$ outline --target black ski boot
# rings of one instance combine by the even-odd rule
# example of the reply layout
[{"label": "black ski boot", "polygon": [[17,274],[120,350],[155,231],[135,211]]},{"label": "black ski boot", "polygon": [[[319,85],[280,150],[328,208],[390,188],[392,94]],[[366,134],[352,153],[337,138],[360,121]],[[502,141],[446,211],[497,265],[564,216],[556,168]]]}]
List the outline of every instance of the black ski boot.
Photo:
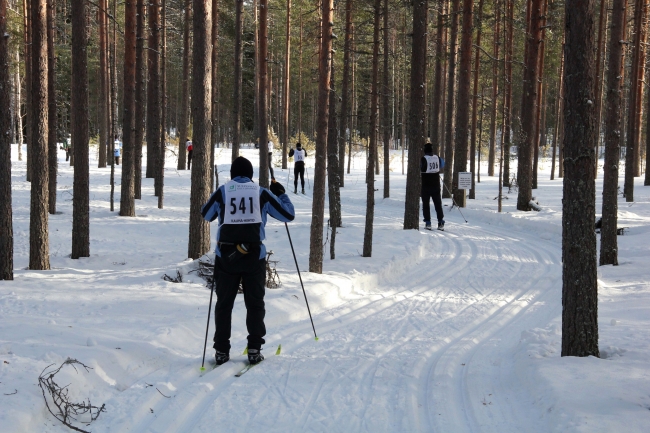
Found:
[{"label": "black ski boot", "polygon": [[264,360],[264,356],[261,354],[261,350],[255,349],[248,349],[248,359],[250,364],[257,364],[262,361]]},{"label": "black ski boot", "polygon": [[303,193],[301,194],[305,194],[305,190],[303,187],[301,192]]},{"label": "black ski boot", "polygon": [[445,221],[443,220],[442,220],[438,222],[438,226],[437,229],[441,231],[445,231],[444,230]]},{"label": "black ski boot", "polygon": [[297,187],[295,187],[294,190],[294,194],[297,194]]},{"label": "black ski boot", "polygon": [[215,356],[216,363],[218,366],[224,364],[224,363],[229,361],[229,354],[224,352],[216,351]]}]

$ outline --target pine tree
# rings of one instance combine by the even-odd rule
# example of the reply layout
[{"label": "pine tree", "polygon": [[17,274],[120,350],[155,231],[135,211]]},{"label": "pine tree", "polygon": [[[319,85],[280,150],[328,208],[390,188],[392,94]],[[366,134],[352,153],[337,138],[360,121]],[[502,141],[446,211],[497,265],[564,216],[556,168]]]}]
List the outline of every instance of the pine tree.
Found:
[{"label": "pine tree", "polygon": [[596,239],[594,231],[595,210],[594,149],[596,141],[596,111],[594,103],[595,57],[595,31],[594,0],[567,0],[565,15],[566,46],[565,51],[565,104],[564,115],[566,128],[564,133],[565,175],[563,190],[563,216],[562,253],[563,257],[562,322],[562,356],[599,356],[598,339],[598,291],[596,257]]}]

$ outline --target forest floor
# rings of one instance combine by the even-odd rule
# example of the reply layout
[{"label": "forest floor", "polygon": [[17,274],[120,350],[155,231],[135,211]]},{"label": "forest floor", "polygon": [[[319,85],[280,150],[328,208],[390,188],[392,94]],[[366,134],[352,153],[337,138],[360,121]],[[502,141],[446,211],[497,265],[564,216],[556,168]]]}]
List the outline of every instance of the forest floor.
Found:
[{"label": "forest floor", "polygon": [[[187,259],[190,171],[177,171],[170,153],[165,172],[165,209],[158,210],[151,179],[143,180],[143,199],[136,202],[137,218],[122,218],[109,210],[109,169],[97,169],[91,160],[90,201],[91,258],[71,260],[72,172],[61,152],[57,194],[59,213],[50,217],[51,272],[28,271],[29,235],[29,184],[25,180],[25,163],[14,159],[12,180],[16,280],[0,282],[0,432],[69,432],[47,411],[37,379],[43,370],[73,357],[93,370],[65,368],[55,378],[74,401],[87,400],[106,409],[92,425],[74,424],[92,432],[510,432],[648,432],[650,416],[650,190],[637,178],[634,203],[619,202],[619,226],[628,228],[619,239],[619,267],[599,267],[599,325],[601,358],[561,358],[561,210],[562,180],[549,181],[550,161],[541,162],[539,189],[534,192],[542,212],[516,212],[516,192],[507,193],[503,214],[496,213],[497,179],[483,174],[474,199],[463,210],[467,223],[445,198],[446,231],[402,231],[405,185],[397,152],[392,162],[390,199],[382,199],[383,173],[377,178],[373,258],[362,258],[365,211],[364,159],[356,158],[342,190],[343,227],[338,229],[335,260],[330,260],[327,242],[322,275],[307,273],[312,200],[313,158],[309,158],[307,195],[288,193],[296,208],[297,219],[289,225],[319,338],[315,342],[284,225],[272,219],[267,226],[267,248],[272,251],[283,286],[266,292],[267,360],[238,379],[233,375],[245,365],[246,332],[243,299],[238,297],[234,310],[231,362],[201,374],[200,367],[210,291],[196,272],[196,263]],[[229,179],[229,149],[217,149],[221,183]],[[182,284],[163,281],[163,274],[175,276],[178,269],[183,276]],[[290,171],[276,168],[276,178],[284,184]],[[602,185],[599,177],[596,200],[599,214]],[[256,164],[254,149],[241,152]],[[119,165],[115,201],[119,210]],[[274,356],[279,343],[283,353]]]}]

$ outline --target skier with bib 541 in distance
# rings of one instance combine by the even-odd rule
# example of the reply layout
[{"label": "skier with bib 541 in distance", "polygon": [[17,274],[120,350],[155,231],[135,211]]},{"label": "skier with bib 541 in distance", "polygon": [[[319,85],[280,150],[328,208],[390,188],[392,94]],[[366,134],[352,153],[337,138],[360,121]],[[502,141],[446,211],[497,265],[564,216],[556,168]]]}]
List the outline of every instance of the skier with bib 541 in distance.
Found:
[{"label": "skier with bib 541 in distance", "polygon": [[243,288],[245,305],[247,310],[246,323],[248,334],[248,357],[250,364],[257,364],[264,359],[261,351],[266,331],[264,322],[265,312],[266,248],[262,242],[265,238],[265,227],[268,215],[282,222],[291,222],[295,217],[294,207],[281,184],[273,180],[270,190],[259,186],[252,181],[253,169],[251,162],[245,158],[240,156],[233,161],[230,172],[231,180],[213,193],[209,200],[202,208],[203,219],[211,222],[218,218],[217,245],[215,252],[215,270],[216,288],[215,325],[214,344],[216,364],[221,365],[229,360],[232,311],[240,282]]},{"label": "skier with bib 541 in distance", "polygon": [[420,164],[422,185],[421,188],[421,196],[423,207],[423,215],[426,229],[431,230],[432,228],[431,222],[430,199],[433,199],[434,205],[436,211],[438,223],[437,229],[443,231],[445,224],[441,198],[440,170],[444,168],[444,159],[438,156],[431,143],[426,143],[424,149],[425,154],[422,158]]}]

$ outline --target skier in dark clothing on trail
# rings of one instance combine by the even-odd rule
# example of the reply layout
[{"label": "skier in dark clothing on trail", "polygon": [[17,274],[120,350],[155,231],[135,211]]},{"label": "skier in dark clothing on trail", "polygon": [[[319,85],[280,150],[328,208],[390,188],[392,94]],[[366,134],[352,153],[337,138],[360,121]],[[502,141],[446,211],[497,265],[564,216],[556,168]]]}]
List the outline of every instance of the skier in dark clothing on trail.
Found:
[{"label": "skier in dark clothing on trail", "polygon": [[298,142],[295,150],[291,148],[288,157],[294,157],[295,164],[294,167],[294,193],[297,194],[298,176],[300,176],[302,189],[302,194],[305,194],[305,182],[304,178],[305,170],[305,159],[307,156],[307,152],[302,147],[300,142]]},{"label": "skier in dark clothing on trail", "polygon": [[421,159],[420,167],[422,182],[421,191],[421,195],[423,207],[423,215],[426,229],[431,230],[432,227],[431,222],[430,199],[433,199],[438,221],[437,230],[444,230],[444,224],[445,224],[441,198],[440,170],[444,167],[444,159],[438,156],[431,143],[427,143],[424,148],[425,155]]},{"label": "skier in dark clothing on trail", "polygon": [[268,190],[252,182],[253,170],[251,162],[242,156],[233,161],[230,172],[232,180],[218,188],[202,208],[203,219],[211,222],[218,218],[217,245],[215,252],[215,272],[217,301],[215,308],[215,317],[216,329],[214,336],[215,357],[217,366],[229,361],[232,311],[240,282],[243,288],[245,305],[247,310],[246,323],[248,334],[248,359],[251,364],[259,363],[264,359],[261,350],[266,332],[264,321],[265,313],[266,248],[262,242],[265,238],[265,227],[268,215],[282,222],[291,222],[295,217],[294,208],[282,185],[274,180]]}]

